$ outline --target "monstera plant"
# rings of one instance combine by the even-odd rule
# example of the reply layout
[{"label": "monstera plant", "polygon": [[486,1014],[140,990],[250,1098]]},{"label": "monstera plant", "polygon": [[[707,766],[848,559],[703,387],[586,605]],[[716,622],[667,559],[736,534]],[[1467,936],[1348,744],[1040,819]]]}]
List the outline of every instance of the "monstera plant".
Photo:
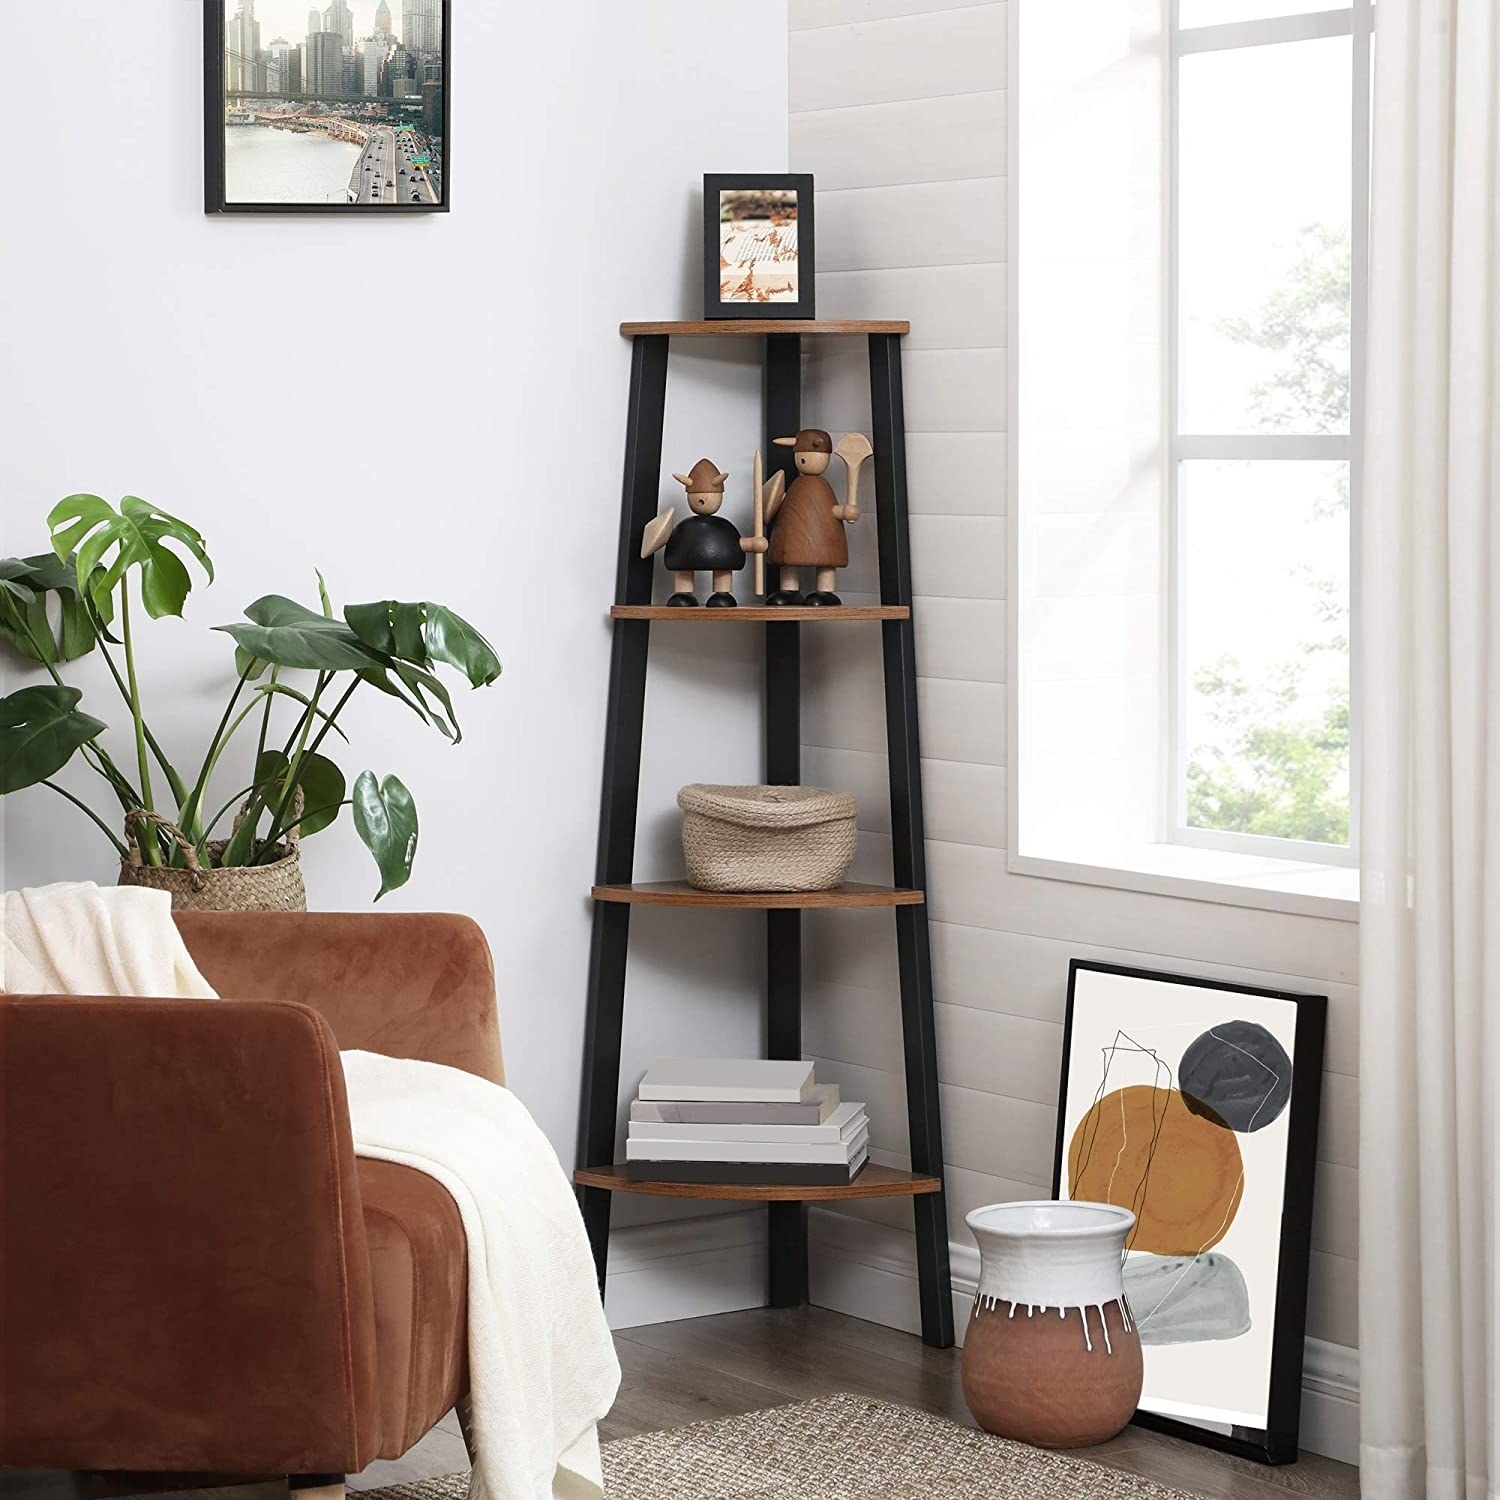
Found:
[{"label": "monstera plant", "polygon": [[[127,831],[145,865],[180,866],[191,851],[205,869],[256,866],[281,858],[289,833],[305,838],[332,826],[346,806],[380,873],[378,898],[407,882],[417,846],[417,816],[411,795],[398,777],[362,769],[351,784],[335,758],[347,740],[339,718],[360,690],[386,695],[455,744],[462,737],[450,692],[437,669],[453,669],[477,689],[496,681],[502,666],[480,632],[443,604],[386,600],[347,606],[337,615],[320,573],[318,610],[273,593],[249,605],[242,621],[215,627],[232,641],[236,682],[192,775],[181,774],[149,727],[136,671],[140,617],[181,616],[197,568],[211,584],[214,570],[202,537],[194,527],[133,496],[114,506],[98,496],[79,494],[61,501],[48,516],[53,550],[33,557],[0,559],[0,636],[51,678],[0,698],[0,796],[38,785],[59,794],[95,823],[123,860],[131,850],[96,809],[52,778],[79,756],[124,816],[139,812]],[[82,707],[82,692],[64,681],[67,664],[97,651],[129,715],[120,725],[121,747],[111,746],[108,724]],[[210,785],[230,745],[241,734],[256,736],[249,780],[209,812]],[[220,826],[239,809],[232,831]]]}]

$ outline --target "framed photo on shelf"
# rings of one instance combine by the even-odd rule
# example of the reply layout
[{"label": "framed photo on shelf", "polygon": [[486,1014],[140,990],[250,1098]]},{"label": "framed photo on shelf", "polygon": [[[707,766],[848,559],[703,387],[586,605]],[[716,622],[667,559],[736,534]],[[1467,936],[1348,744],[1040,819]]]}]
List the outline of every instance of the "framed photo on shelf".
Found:
[{"label": "framed photo on shelf", "polygon": [[704,179],[705,320],[751,318],[808,319],[815,317],[815,257],[814,180],[811,174],[707,174]]},{"label": "framed photo on shelf", "polygon": [[1291,1461],[1297,1456],[1312,1208],[1327,999],[1075,960],[1070,964],[1054,1176],[1054,1197],[1116,1203],[1138,1216],[1125,1249],[1124,1286],[1144,1349],[1144,1384],[1137,1423],[1269,1464]]},{"label": "framed photo on shelf", "polygon": [[204,0],[205,211],[209,213],[340,213],[373,216],[449,211],[451,0]]}]

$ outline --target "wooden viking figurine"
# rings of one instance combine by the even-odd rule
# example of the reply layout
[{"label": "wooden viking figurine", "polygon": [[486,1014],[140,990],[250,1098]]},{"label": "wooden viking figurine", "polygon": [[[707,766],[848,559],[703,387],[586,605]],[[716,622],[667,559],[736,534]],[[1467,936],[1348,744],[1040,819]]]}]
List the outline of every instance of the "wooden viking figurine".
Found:
[{"label": "wooden viking figurine", "polygon": [[[775,444],[793,448],[797,475],[783,496],[771,495],[766,504],[766,520],[772,524],[768,561],[779,568],[779,589],[765,601],[771,605],[839,606],[841,600],[833,591],[837,570],[848,565],[848,547],[845,526],[859,520],[858,485],[861,466],[874,452],[863,434],[848,434],[836,447],[827,431],[807,428],[793,437],[778,437]],[[843,505],[824,476],[835,453],[845,462],[848,471],[847,500]],[[815,590],[804,597],[800,592],[799,568],[815,569]]]},{"label": "wooden viking figurine", "polygon": [[685,487],[692,514],[674,527],[675,507],[668,508],[645,528],[640,556],[649,557],[665,545],[664,564],[673,575],[674,591],[666,603],[675,607],[696,607],[700,602],[694,590],[696,571],[710,573],[713,590],[707,601],[708,607],[734,607],[738,604],[730,590],[733,573],[743,569],[747,552],[764,552],[769,544],[761,537],[744,538],[730,521],[716,514],[722,505],[727,474],[718,470],[717,465],[704,458],[694,465],[689,475],[674,474],[674,478]]}]

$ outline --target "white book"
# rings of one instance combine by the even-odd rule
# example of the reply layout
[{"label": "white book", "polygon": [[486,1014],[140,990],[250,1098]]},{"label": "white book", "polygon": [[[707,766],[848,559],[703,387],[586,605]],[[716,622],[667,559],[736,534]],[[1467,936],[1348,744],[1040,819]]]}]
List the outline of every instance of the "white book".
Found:
[{"label": "white book", "polygon": [[633,1100],[630,1109],[630,1119],[634,1122],[672,1124],[734,1124],[817,1125],[826,1123],[840,1103],[839,1087],[832,1084],[818,1084],[813,1088],[810,1101],[805,1103],[769,1103]]},{"label": "white book", "polygon": [[680,1140],[628,1139],[626,1146],[626,1161],[673,1161],[763,1163],[849,1163],[868,1149],[868,1131],[866,1127],[847,1141],[801,1144],[729,1142],[701,1140]]},{"label": "white book", "polygon": [[809,1103],[815,1088],[813,1062],[804,1061],[718,1058],[659,1058],[644,1076],[637,1095],[643,1100],[729,1101],[789,1103]]},{"label": "white book", "polygon": [[828,1143],[847,1139],[866,1126],[867,1120],[865,1105],[855,1100],[838,1105],[824,1124],[794,1125],[752,1123],[671,1123],[632,1117],[629,1127],[629,1139],[673,1141],[689,1140],[757,1143]]}]

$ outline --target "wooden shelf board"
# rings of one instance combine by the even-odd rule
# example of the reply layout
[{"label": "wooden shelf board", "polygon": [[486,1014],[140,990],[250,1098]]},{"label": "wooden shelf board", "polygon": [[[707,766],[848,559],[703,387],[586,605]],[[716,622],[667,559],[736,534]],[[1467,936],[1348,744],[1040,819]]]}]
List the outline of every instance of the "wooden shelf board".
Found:
[{"label": "wooden shelf board", "polygon": [[674,337],[749,337],[775,334],[797,334],[835,336],[863,336],[884,334],[907,335],[911,328],[906,320],[832,320],[760,319],[752,318],[697,321],[656,322],[627,322],[620,325],[621,334],[627,337],[645,335],[666,335]]},{"label": "wooden shelf board", "polygon": [[917,905],[924,903],[924,892],[913,889],[850,883],[828,890],[809,892],[715,892],[699,890],[683,881],[660,882],[593,886],[592,895],[595,900],[620,903],[667,906],[760,909],[860,908]]},{"label": "wooden shelf board", "polygon": [[910,609],[905,606],[859,606],[815,607],[742,606],[727,608],[616,605],[611,607],[611,617],[620,620],[645,620],[678,623],[786,623],[817,622],[821,623],[902,620],[910,619]]},{"label": "wooden shelf board", "polygon": [[942,1184],[938,1177],[922,1176],[872,1163],[866,1165],[851,1183],[844,1185],[718,1184],[630,1181],[624,1164],[576,1170],[572,1179],[576,1185],[614,1191],[683,1198],[760,1201],[819,1201],[916,1196],[941,1191]]}]

